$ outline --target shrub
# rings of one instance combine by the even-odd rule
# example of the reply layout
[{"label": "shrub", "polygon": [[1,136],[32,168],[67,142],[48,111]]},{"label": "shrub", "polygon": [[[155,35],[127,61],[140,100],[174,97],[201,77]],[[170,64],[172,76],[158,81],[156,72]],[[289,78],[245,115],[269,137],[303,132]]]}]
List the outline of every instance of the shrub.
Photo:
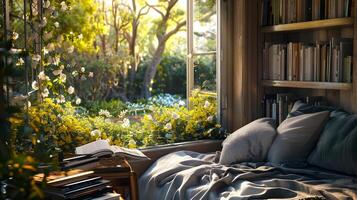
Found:
[{"label": "shrub", "polygon": [[[30,107],[28,111],[28,126],[25,125],[25,114],[15,116],[11,118],[13,134],[13,147],[19,152],[34,152],[34,157],[41,159],[54,157],[59,149],[67,153],[73,153],[76,147],[98,139],[108,139],[113,144],[121,146],[133,148],[193,140],[216,138],[222,138],[222,133],[221,128],[217,121],[216,114],[217,106],[216,97],[195,92],[190,100],[191,104],[191,108],[189,109],[177,103],[157,103],[156,100],[151,103],[150,109],[146,114],[138,116],[122,116],[119,118],[115,118],[103,116],[90,116],[77,107],[72,106],[70,103],[62,104],[55,104],[52,99],[47,99],[35,106]],[[123,105],[120,101],[114,101],[104,105]],[[99,105],[96,109],[102,109]],[[169,101],[172,102],[180,102],[178,101]]]},{"label": "shrub", "polygon": [[105,110],[109,111],[111,115],[116,116],[120,115],[120,114],[122,111],[127,109],[127,105],[121,101],[119,100],[111,100],[109,101],[93,101],[85,103],[84,106],[88,111],[90,116],[98,116],[98,114],[100,111],[101,110]]},{"label": "shrub", "polygon": [[[17,152],[34,152],[36,158],[49,158],[55,155],[58,150],[61,150],[65,152],[72,152],[76,146],[81,145],[93,140],[90,134],[91,130],[90,123],[88,118],[80,117],[75,114],[75,110],[69,102],[63,105],[54,103],[52,99],[46,98],[38,105],[30,107],[28,111],[28,115],[23,114],[15,116],[11,118],[14,144],[13,145]],[[24,122],[28,119],[28,123]]]},{"label": "shrub", "polygon": [[192,140],[215,138],[220,138],[222,135],[220,126],[217,122],[216,114],[217,106],[215,98],[201,95],[196,92],[190,100],[192,107],[190,110],[183,106],[171,107],[155,107],[151,114],[145,115],[142,121],[143,130],[145,130],[148,137],[145,138],[146,145],[162,144]]}]

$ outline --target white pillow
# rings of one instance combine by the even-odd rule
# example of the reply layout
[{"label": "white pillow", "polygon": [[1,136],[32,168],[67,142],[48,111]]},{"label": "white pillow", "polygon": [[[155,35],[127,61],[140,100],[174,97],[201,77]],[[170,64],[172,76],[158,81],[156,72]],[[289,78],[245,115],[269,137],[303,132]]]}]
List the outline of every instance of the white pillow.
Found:
[{"label": "white pillow", "polygon": [[237,130],[225,139],[222,144],[223,146],[219,163],[221,164],[228,165],[233,163],[244,162],[263,162],[266,160],[267,154],[272,143],[277,133],[275,129],[275,120],[270,118],[263,118],[254,121],[243,127]]}]

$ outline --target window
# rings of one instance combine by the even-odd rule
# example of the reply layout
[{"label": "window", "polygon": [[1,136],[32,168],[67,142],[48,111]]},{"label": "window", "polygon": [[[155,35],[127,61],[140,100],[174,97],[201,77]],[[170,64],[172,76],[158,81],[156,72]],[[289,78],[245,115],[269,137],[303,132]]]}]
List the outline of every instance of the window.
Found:
[{"label": "window", "polygon": [[[219,45],[219,33],[218,28],[219,16],[217,10],[219,10],[219,1],[213,0],[189,0],[187,3],[187,41],[188,45],[187,52],[187,96],[191,96],[192,91],[196,89],[200,90],[203,93],[214,96],[219,100],[219,61],[217,50]],[[218,114],[220,109],[218,105]]]},{"label": "window", "polygon": [[[55,149],[61,149],[65,152],[70,151],[75,147],[97,139],[108,139],[114,144],[133,148],[203,139],[218,138],[222,137],[219,122],[219,94],[220,90],[219,71],[219,17],[218,13],[219,1],[213,0],[97,0],[57,1],[53,0],[35,1],[14,0],[15,4],[8,9],[11,15],[9,30],[14,47],[21,48],[29,52],[28,59],[12,58],[12,66],[16,67],[20,74],[29,72],[28,81],[21,76],[21,84],[31,88],[31,92],[21,96],[19,91],[13,92],[12,103],[19,99],[19,107],[28,107],[22,114],[29,115],[28,120],[21,120],[21,126],[30,125],[36,140],[27,138],[20,129],[12,130],[20,141],[37,141],[41,144],[47,143]],[[63,134],[69,136],[63,141],[57,141]],[[44,135],[50,135],[54,137],[45,141]],[[18,144],[22,148],[28,144]],[[25,61],[30,67],[26,70]]]}]

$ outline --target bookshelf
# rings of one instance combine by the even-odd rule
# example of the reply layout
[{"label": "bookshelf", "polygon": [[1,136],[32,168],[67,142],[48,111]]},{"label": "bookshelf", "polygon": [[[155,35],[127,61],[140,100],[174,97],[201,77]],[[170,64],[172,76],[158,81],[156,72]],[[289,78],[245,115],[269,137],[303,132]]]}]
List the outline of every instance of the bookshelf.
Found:
[{"label": "bookshelf", "polygon": [[311,21],[294,23],[277,25],[271,26],[267,26],[262,28],[262,32],[265,33],[283,32],[294,31],[300,31],[316,29],[324,29],[340,27],[353,26],[354,22],[353,18],[349,17],[348,18],[344,18],[328,19]]},{"label": "bookshelf", "polygon": [[269,87],[273,87],[292,88],[298,88],[313,89],[317,89],[336,90],[351,90],[352,88],[352,84],[350,83],[344,83],[324,82],[320,82],[300,81],[289,81],[269,80],[263,80],[262,82],[263,86]]},{"label": "bookshelf", "polygon": [[[291,16],[289,12],[280,8],[280,12],[271,8],[269,9],[270,14],[263,13],[265,4],[268,0],[260,0],[260,4],[262,13],[259,19],[258,38],[258,48],[259,68],[258,81],[260,93],[259,99],[263,102],[266,96],[274,94],[293,94],[300,97],[323,97],[329,105],[340,107],[350,112],[357,112],[357,30],[356,15],[357,11],[356,0],[350,0],[351,8],[345,7],[346,12],[335,13],[334,17],[329,16],[329,11],[325,10],[324,17],[313,19],[314,13],[310,13],[310,19],[304,20],[305,15],[298,14],[293,18],[294,22],[286,22],[291,20]],[[339,56],[335,64],[331,59],[335,44],[338,50],[346,48],[351,50],[345,54],[338,52]],[[276,52],[280,53],[281,49],[284,49],[282,58],[287,59],[284,61],[272,62],[267,64]],[[290,67],[288,57],[289,53],[289,43],[297,44],[296,54],[291,54],[294,61],[290,61]],[[336,82],[334,75],[336,71],[333,71],[336,63],[340,71],[350,71],[348,78],[345,79],[346,74],[339,74]],[[270,0],[275,2],[284,2],[283,8],[287,7],[299,10],[299,5],[289,7],[287,2],[294,2],[296,1],[290,1]],[[280,75],[275,76],[276,68],[270,66],[276,66],[276,62],[281,66],[288,65],[288,67],[277,67]],[[315,64],[308,64],[308,71],[316,75],[305,75],[306,67],[306,62],[310,63],[310,61]],[[348,47],[341,44],[342,39],[349,39]],[[325,50],[324,64],[322,57],[321,48],[326,45]],[[348,55],[348,70],[345,70],[345,59]],[[262,114],[266,108],[266,105],[261,105],[260,110]],[[348,0],[336,0],[336,11],[338,4]],[[271,55],[269,47],[277,45]],[[321,6],[312,5],[312,6],[320,10]],[[268,16],[269,20],[263,21],[264,16]],[[307,2],[307,0],[298,0],[297,2]],[[279,13],[279,17],[275,18],[275,13]],[[328,69],[326,62],[331,63]],[[311,48],[311,50],[305,52],[306,48]],[[326,75],[326,78],[321,78],[322,74]],[[293,75],[287,74],[294,70]],[[294,45],[291,49],[295,52]],[[302,12],[308,12],[304,8]],[[336,39],[336,43],[330,42]],[[299,56],[295,61],[295,55]],[[301,75],[301,67],[304,75]],[[333,9],[333,6],[326,9]],[[297,65],[297,72],[294,71]],[[294,62],[299,64],[291,64]],[[268,76],[266,71],[268,68]],[[325,69],[324,73],[321,69]],[[330,52],[328,48],[332,49]],[[274,99],[278,102],[277,98]]]}]

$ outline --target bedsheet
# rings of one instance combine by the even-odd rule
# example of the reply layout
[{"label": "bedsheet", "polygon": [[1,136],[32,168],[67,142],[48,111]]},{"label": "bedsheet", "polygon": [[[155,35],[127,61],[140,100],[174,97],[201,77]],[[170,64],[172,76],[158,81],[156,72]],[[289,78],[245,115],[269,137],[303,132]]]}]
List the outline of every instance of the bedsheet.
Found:
[{"label": "bedsheet", "polygon": [[338,200],[351,199],[357,199],[357,178],[336,173],[312,167],[291,166],[287,167],[278,166],[268,163],[242,163],[226,166],[215,163],[215,154],[204,154],[188,151],[179,151],[165,156],[156,161],[139,179],[139,184],[140,198],[143,200],[169,200],[173,199],[177,200],[206,199],[212,200],[221,199],[310,199],[334,199]]}]

